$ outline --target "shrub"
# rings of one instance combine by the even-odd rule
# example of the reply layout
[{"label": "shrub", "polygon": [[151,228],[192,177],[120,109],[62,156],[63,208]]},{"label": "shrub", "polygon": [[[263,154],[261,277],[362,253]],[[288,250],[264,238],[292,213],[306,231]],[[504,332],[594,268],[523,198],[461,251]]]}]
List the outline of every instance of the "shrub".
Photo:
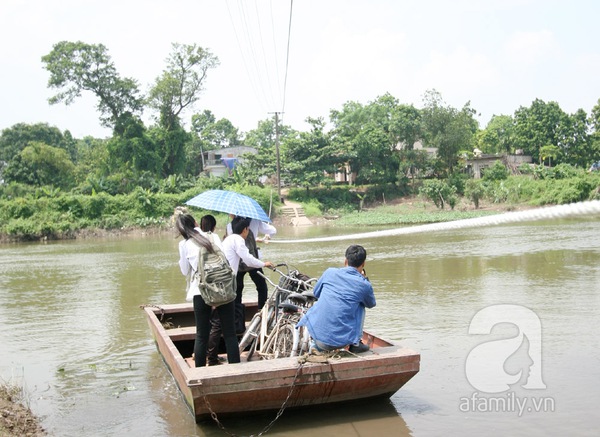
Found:
[{"label": "shrub", "polygon": [[420,194],[433,202],[438,208],[443,209],[447,202],[452,208],[456,203],[456,187],[449,184],[441,180],[434,179],[432,180],[426,180],[423,185],[419,190]]},{"label": "shrub", "polygon": [[495,181],[506,180],[509,175],[509,171],[504,164],[500,161],[496,161],[492,167],[486,168],[483,174],[483,179],[487,181]]},{"label": "shrub", "polygon": [[470,179],[466,181],[465,188],[465,197],[472,201],[476,209],[480,208],[479,207],[479,201],[484,197],[485,191],[482,183],[480,180]]}]

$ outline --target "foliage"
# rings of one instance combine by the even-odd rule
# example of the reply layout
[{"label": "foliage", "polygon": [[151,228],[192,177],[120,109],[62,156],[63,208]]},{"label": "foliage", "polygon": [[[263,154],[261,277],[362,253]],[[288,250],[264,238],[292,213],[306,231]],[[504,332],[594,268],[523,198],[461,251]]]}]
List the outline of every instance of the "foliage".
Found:
[{"label": "foliage", "polygon": [[482,176],[485,181],[495,181],[506,180],[509,175],[509,171],[504,164],[500,161],[495,161],[494,165],[490,167],[485,169]]},{"label": "foliage", "polygon": [[483,198],[485,191],[482,181],[474,179],[470,179],[466,181],[464,194],[468,199],[472,201],[476,209],[478,209],[480,200]]},{"label": "foliage", "polygon": [[168,131],[181,124],[180,118],[182,111],[191,106],[199,100],[209,69],[219,66],[219,59],[209,51],[195,44],[191,45],[172,43],[172,51],[167,59],[167,66],[161,76],[157,78],[149,93],[148,104],[159,112],[159,124]]},{"label": "foliage", "polygon": [[440,93],[434,90],[429,90],[424,97],[424,107],[422,111],[423,129],[423,138],[428,147],[437,147],[437,155],[445,174],[451,174],[458,163],[459,151],[473,149],[474,135],[478,128],[478,124],[474,117],[476,111],[470,107],[470,102],[467,102],[461,110],[446,105],[442,98]]},{"label": "foliage", "polygon": [[142,99],[138,96],[139,91],[137,82],[133,79],[120,77],[113,62],[108,54],[107,48],[101,44],[87,44],[80,41],[76,42],[63,41],[54,45],[50,53],[42,57],[45,67],[50,73],[48,87],[60,90],[49,99],[50,105],[63,102],[67,105],[71,104],[76,98],[81,96],[82,91],[89,91],[95,94],[98,99],[98,109],[101,115],[100,119],[103,125],[114,128],[121,116],[138,113],[142,107]]},{"label": "foliage", "polygon": [[437,208],[444,209],[447,202],[453,210],[456,201],[456,187],[447,183],[446,181],[438,180],[428,180],[424,181],[423,185],[419,190],[420,194],[434,203]]},{"label": "foliage", "polygon": [[[244,162],[237,167],[244,175],[244,179],[252,184],[258,184],[260,179],[270,178],[276,182],[277,162],[276,128],[275,117],[270,119],[259,121],[257,128],[248,132],[245,139],[245,145],[255,149],[257,153],[247,153],[242,155]],[[279,146],[280,168],[282,183],[286,183],[286,164],[283,160],[286,155],[286,146],[288,138],[295,136],[297,133],[289,125],[279,124],[278,129]]]},{"label": "foliage", "polygon": [[310,132],[303,132],[294,136],[290,136],[286,139],[285,154],[286,167],[284,172],[286,180],[293,185],[307,188],[317,186],[329,180],[333,174],[343,168],[344,161],[340,159],[340,154],[328,135],[324,131],[324,121],[320,119],[314,119],[308,118],[308,122],[312,127]]},{"label": "foliage", "polygon": [[476,142],[479,149],[484,153],[490,154],[509,153],[513,153],[514,146],[513,142],[514,130],[514,122],[512,117],[507,115],[493,115],[485,129],[479,132],[478,131]]},{"label": "foliage", "polygon": [[30,142],[19,154],[10,161],[3,173],[3,176],[6,181],[15,182],[38,186],[51,184],[63,188],[70,188],[74,182],[74,171],[75,167],[65,150],[47,145],[39,142]]}]

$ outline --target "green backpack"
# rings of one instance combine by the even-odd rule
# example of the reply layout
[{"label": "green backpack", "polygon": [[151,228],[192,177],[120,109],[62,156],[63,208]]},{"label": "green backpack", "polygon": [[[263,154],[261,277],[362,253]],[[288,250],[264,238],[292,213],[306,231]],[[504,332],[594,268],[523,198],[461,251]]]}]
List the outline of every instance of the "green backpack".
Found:
[{"label": "green backpack", "polygon": [[233,301],[236,297],[236,277],[225,256],[221,249],[215,244],[212,235],[208,234],[207,236],[211,243],[215,253],[210,253],[203,247],[199,247],[198,265],[198,269],[195,273],[200,293],[205,303],[211,306],[219,306]]}]

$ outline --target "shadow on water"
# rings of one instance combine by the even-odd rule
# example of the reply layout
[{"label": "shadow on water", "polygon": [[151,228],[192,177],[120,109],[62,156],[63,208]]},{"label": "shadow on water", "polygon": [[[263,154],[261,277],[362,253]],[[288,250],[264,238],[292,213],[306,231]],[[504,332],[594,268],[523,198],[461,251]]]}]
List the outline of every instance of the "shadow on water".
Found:
[{"label": "shadow on water", "polygon": [[[268,433],[269,435],[290,436],[324,435],[328,436],[353,437],[364,437],[377,435],[386,436],[408,436],[412,434],[405,421],[395,408],[389,399],[378,398],[335,405],[325,405],[308,408],[286,410],[283,414],[274,424]],[[258,435],[276,416],[276,412],[272,412],[254,415],[250,417],[230,418],[222,418],[222,423],[228,432],[238,435]],[[212,436],[223,435],[223,431],[214,422],[204,422],[197,425],[206,436]]]}]

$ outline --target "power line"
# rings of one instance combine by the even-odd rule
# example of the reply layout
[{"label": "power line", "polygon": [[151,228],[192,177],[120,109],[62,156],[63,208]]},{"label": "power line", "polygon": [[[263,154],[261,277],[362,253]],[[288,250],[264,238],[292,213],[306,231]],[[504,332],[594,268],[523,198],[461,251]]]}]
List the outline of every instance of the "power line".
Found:
[{"label": "power line", "polygon": [[227,6],[236,39],[248,77],[257,100],[266,112],[281,107],[280,114],[285,109],[290,52],[291,28],[291,22],[293,15],[293,0],[290,1],[289,21],[287,25],[287,41],[283,89],[281,87],[281,79],[278,58],[276,27],[276,21],[274,14],[272,0],[269,4],[270,19],[272,32],[273,56],[272,62],[269,61],[265,43],[267,38],[264,16],[259,10],[258,3],[255,3],[254,13],[249,12],[247,1],[237,1],[237,18],[233,15],[228,2]]},{"label": "power line", "polygon": [[287,79],[289,63],[290,46],[291,36],[291,29],[293,10],[293,0],[290,0],[290,10],[288,30],[288,38],[286,58],[284,85],[283,96],[282,111],[280,112],[284,113],[285,107],[286,94],[287,84]]}]

